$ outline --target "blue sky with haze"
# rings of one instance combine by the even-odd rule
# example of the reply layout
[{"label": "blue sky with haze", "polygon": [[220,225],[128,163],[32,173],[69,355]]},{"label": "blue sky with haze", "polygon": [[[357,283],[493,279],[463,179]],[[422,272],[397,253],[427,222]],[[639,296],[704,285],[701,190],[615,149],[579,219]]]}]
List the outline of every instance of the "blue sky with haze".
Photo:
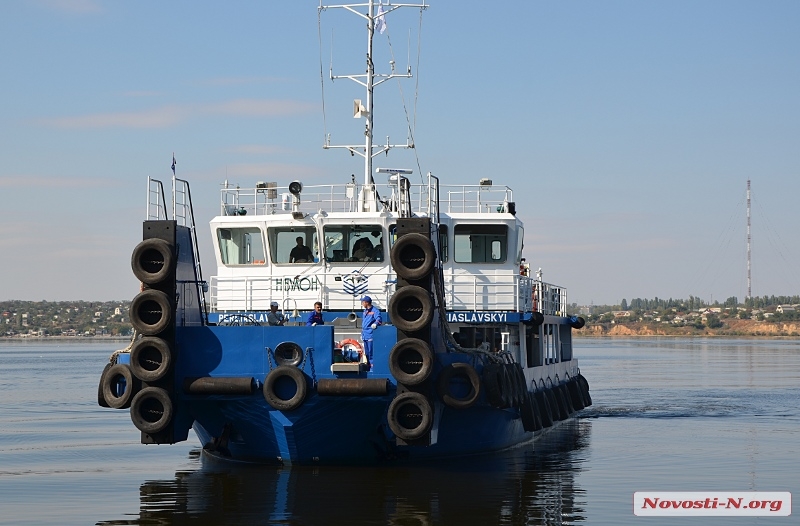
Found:
[{"label": "blue sky with haze", "polygon": [[[519,215],[526,223],[526,257],[550,282],[568,287],[570,302],[618,303],[622,298],[699,296],[707,300],[746,296],[745,187],[751,178],[753,198],[753,295],[800,294],[800,206],[800,3],[793,1],[553,1],[461,2],[434,0],[423,16],[419,79],[382,85],[376,95],[376,137],[405,142],[402,96],[412,111],[417,80],[416,154],[395,150],[383,164],[431,171],[447,185],[488,178],[513,187]],[[352,98],[363,98],[362,90],[347,80],[325,85],[325,121],[320,97],[320,51],[316,1],[173,1],[31,0],[0,3],[0,215],[0,300],[132,299],[139,287],[130,270],[130,252],[141,238],[146,176],[168,180],[173,150],[178,162],[178,175],[191,181],[206,274],[213,273],[207,220],[218,211],[218,190],[223,179],[249,187],[257,181],[345,182],[363,169],[359,158],[321,148],[326,128],[335,143],[361,142],[362,122],[352,119]],[[334,73],[363,72],[365,30],[356,16],[337,10],[322,13],[323,68],[327,76],[333,42]],[[388,31],[376,39],[378,70],[388,70],[389,41],[399,68],[417,65],[418,11],[401,10],[387,17]]]}]

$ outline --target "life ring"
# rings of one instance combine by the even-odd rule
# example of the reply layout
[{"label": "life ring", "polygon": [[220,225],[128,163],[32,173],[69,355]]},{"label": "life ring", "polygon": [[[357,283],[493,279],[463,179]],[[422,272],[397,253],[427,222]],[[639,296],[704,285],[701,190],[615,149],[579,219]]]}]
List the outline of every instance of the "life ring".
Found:
[{"label": "life ring", "polygon": [[578,383],[577,378],[572,378],[566,385],[571,398],[573,407],[577,410],[581,410],[585,407]]},{"label": "life ring", "polygon": [[344,351],[353,350],[357,351],[359,361],[361,361],[364,353],[362,344],[358,341],[354,339],[343,339],[338,345],[339,348],[342,349],[344,355]]},{"label": "life ring", "polygon": [[132,398],[134,393],[138,387],[130,368],[127,364],[115,364],[106,370],[101,378],[103,398],[110,408],[121,409],[130,407]]},{"label": "life ring", "polygon": [[392,375],[399,383],[407,385],[418,385],[422,383],[429,377],[433,367],[433,353],[428,343],[420,339],[414,338],[405,338],[398,341],[392,348],[389,354],[389,370]]},{"label": "life ring", "polygon": [[504,390],[502,382],[502,365],[497,363],[489,363],[484,366],[482,374],[482,378],[486,391],[487,399],[492,406],[499,408],[504,408],[508,407],[503,394]]},{"label": "life ring", "polygon": [[170,369],[172,362],[172,353],[167,342],[160,338],[149,336],[145,336],[135,342],[131,350],[130,357],[130,365],[132,373],[140,380],[144,382],[155,382],[165,377]]},{"label": "life ring", "polygon": [[137,393],[134,397],[131,406],[130,416],[133,423],[142,433],[151,434],[158,433],[166,428],[172,420],[173,406],[168,393],[165,389],[158,387],[146,387]]},{"label": "life ring", "polygon": [[543,427],[551,427],[553,424],[553,417],[548,398],[546,396],[544,390],[539,390],[534,393],[534,397],[536,401],[539,411]]},{"label": "life ring", "polygon": [[279,366],[284,365],[297,367],[303,362],[303,350],[297,343],[288,341],[280,343],[275,347],[274,354],[276,362]]},{"label": "life ring", "polygon": [[134,249],[131,258],[131,265],[134,275],[143,283],[150,285],[154,285],[166,280],[172,270],[174,262],[174,254],[171,246],[167,241],[157,238],[151,238],[141,241]]},{"label": "life ring", "polygon": [[145,336],[151,336],[159,333],[166,329],[171,323],[173,315],[173,309],[169,298],[166,293],[153,289],[146,289],[135,296],[131,303],[129,311],[131,323],[135,329]]},{"label": "life ring", "polygon": [[399,288],[392,296],[389,303],[389,312],[390,318],[398,330],[406,332],[413,332],[421,330],[431,323],[434,313],[434,306],[431,296],[424,288],[412,285]]},{"label": "life ring", "polygon": [[434,246],[430,238],[420,233],[410,233],[399,237],[392,247],[390,254],[391,263],[398,277],[408,280],[419,280],[428,276],[435,265],[436,255]]},{"label": "life ring", "polygon": [[[471,407],[477,400],[480,394],[480,379],[476,371],[470,364],[462,362],[456,362],[446,366],[439,375],[437,386],[439,395],[443,402],[450,407],[457,409],[465,409]],[[454,395],[452,391],[452,383],[455,378],[461,378],[466,380],[469,385],[469,390],[466,395],[462,397]]]},{"label": "life ring", "polygon": [[387,416],[388,425],[393,433],[403,441],[412,441],[421,438],[430,430],[433,422],[433,410],[426,397],[420,393],[407,391],[396,396],[389,405]]},{"label": "life ring", "polygon": [[266,376],[263,387],[263,395],[267,403],[275,409],[283,411],[288,411],[296,409],[304,402],[308,388],[307,381],[304,373],[296,367],[285,365],[281,365],[274,369]]}]

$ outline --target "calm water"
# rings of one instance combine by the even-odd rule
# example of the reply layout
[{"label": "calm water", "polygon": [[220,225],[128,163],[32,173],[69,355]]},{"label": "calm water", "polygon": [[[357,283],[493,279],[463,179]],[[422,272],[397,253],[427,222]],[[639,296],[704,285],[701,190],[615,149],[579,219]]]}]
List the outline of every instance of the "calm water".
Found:
[{"label": "calm water", "polygon": [[652,339],[576,339],[582,371],[591,384],[594,406],[534,443],[510,452],[420,468],[326,468],[282,469],[221,464],[201,458],[196,438],[174,446],[142,446],[126,411],[105,410],[96,405],[97,380],[109,353],[124,344],[85,342],[75,343],[0,342],[0,524],[181,524],[402,525],[587,524],[592,525],[799,524],[798,517],[645,518],[632,515],[633,491],[788,491],[800,499],[800,340]]}]

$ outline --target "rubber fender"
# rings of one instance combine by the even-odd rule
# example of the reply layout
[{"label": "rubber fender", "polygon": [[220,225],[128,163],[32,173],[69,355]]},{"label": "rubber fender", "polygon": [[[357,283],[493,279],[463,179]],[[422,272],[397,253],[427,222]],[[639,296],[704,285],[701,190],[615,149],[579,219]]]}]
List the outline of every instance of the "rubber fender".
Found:
[{"label": "rubber fender", "polygon": [[542,421],[541,412],[539,408],[535,397],[533,393],[528,393],[529,402],[531,405],[534,415],[534,427],[533,432],[541,430],[544,426]]},{"label": "rubber fender", "polygon": [[551,427],[553,424],[553,415],[548,398],[544,390],[539,390],[534,393],[534,397],[536,401],[540,414],[543,427]]},{"label": "rubber fender", "polygon": [[[465,409],[470,407],[475,404],[480,394],[481,390],[480,378],[475,370],[470,364],[462,362],[455,362],[445,367],[440,374],[437,383],[438,393],[443,402],[450,407],[457,409]],[[461,378],[469,384],[469,390],[465,397],[457,397],[452,392],[452,386],[451,382],[457,378]]]},{"label": "rubber fender", "polygon": [[413,285],[399,288],[391,297],[388,310],[390,318],[396,327],[403,332],[415,332],[421,330],[429,325],[433,319],[434,311],[433,301],[428,291],[421,287]]},{"label": "rubber fender", "polygon": [[167,328],[172,321],[173,315],[173,309],[169,298],[166,293],[153,289],[146,289],[135,296],[131,303],[129,311],[130,319],[131,323],[135,329],[145,336],[152,336],[161,332]]},{"label": "rubber fender", "polygon": [[151,336],[145,336],[135,342],[131,350],[130,359],[130,366],[133,373],[138,379],[144,382],[155,382],[165,377],[171,368],[172,362],[172,352],[167,342],[163,339]]},{"label": "rubber fender", "polygon": [[174,264],[174,256],[172,248],[168,242],[162,239],[155,238],[151,238],[141,241],[134,249],[131,258],[131,265],[134,275],[143,283],[147,285],[155,285],[160,283],[166,279],[170,274]]},{"label": "rubber fender", "polygon": [[536,431],[536,418],[533,404],[531,399],[527,394],[520,408],[520,414],[524,430],[528,432],[532,432]]},{"label": "rubber fender", "polygon": [[436,259],[436,252],[431,239],[420,233],[410,233],[402,236],[395,242],[391,250],[390,257],[391,263],[398,277],[411,281],[423,279],[429,275],[434,267]]},{"label": "rubber fender", "polygon": [[112,363],[108,362],[105,366],[101,374],[98,386],[98,405],[102,407],[109,408],[109,404],[107,403],[103,394],[104,382],[104,377],[107,371],[112,367]]},{"label": "rubber fender", "polygon": [[387,416],[388,425],[393,433],[399,438],[405,441],[412,441],[422,438],[431,428],[433,421],[433,409],[425,396],[420,393],[408,391],[397,395],[389,405]]},{"label": "rubber fender", "polygon": [[[278,344],[275,348],[274,354],[277,365],[285,365],[299,367],[303,361],[303,349],[295,342],[286,341]],[[356,340],[348,340],[354,343],[360,350],[361,346]]]},{"label": "rubber fender", "polygon": [[[301,370],[296,367],[286,365],[282,365],[275,368],[266,376],[262,390],[266,402],[275,409],[283,411],[290,411],[296,409],[302,405],[307,394],[308,388],[307,380],[305,375]],[[290,394],[287,399],[285,396],[288,393]]]},{"label": "rubber fender", "polygon": [[568,323],[572,328],[576,329],[580,329],[585,326],[585,322],[584,318],[576,316],[572,316],[568,318]]},{"label": "rubber fender", "polygon": [[577,410],[581,410],[585,407],[583,402],[583,398],[578,383],[577,378],[573,378],[566,384],[572,403],[573,407]]},{"label": "rubber fender", "polygon": [[564,401],[569,415],[572,415],[575,411],[566,384],[559,384],[558,388],[561,394],[561,396]]},{"label": "rubber fender", "polygon": [[577,378],[580,386],[582,387],[582,391],[584,400],[584,406],[588,407],[592,405],[592,399],[590,393],[589,386],[588,382],[582,374],[579,374]]},{"label": "rubber fender", "polygon": [[509,407],[505,402],[504,391],[502,383],[502,365],[497,363],[491,363],[485,365],[482,372],[482,379],[486,392],[488,402],[494,407],[501,408],[505,408]]},{"label": "rubber fender", "polygon": [[389,370],[392,375],[399,383],[407,385],[418,385],[424,382],[430,375],[433,369],[433,352],[429,344],[421,339],[413,338],[404,338],[395,343],[389,354]]},{"label": "rubber fender", "polygon": [[154,434],[164,430],[170,423],[172,419],[173,409],[172,403],[168,393],[165,389],[158,387],[146,387],[137,393],[134,397],[131,406],[130,416],[132,421],[137,428],[144,433],[149,434]]},{"label": "rubber fender", "polygon": [[105,373],[102,377],[102,392],[105,400],[111,408],[122,409],[130,407],[134,393],[138,390],[139,384],[132,373],[130,367],[126,364],[113,364]]}]

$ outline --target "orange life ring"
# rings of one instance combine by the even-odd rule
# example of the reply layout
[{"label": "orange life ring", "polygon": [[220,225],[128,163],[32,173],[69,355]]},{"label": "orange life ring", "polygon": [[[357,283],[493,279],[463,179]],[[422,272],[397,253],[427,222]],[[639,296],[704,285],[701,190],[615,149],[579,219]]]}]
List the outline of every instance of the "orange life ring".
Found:
[{"label": "orange life ring", "polygon": [[359,341],[352,339],[343,339],[339,344],[339,348],[345,350],[348,345],[356,349],[360,356],[364,355],[363,354],[363,347]]}]

